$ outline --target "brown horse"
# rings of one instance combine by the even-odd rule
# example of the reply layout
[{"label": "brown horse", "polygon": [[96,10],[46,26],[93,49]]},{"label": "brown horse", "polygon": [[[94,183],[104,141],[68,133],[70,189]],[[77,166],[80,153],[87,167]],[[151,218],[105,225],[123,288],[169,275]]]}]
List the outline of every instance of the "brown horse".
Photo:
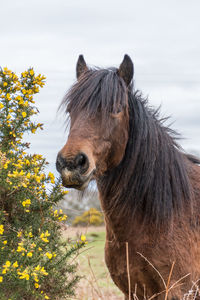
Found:
[{"label": "brown horse", "polygon": [[66,144],[59,153],[57,159],[57,169],[61,174],[64,186],[69,188],[84,189],[92,179],[96,180],[99,192],[99,196],[105,216],[106,230],[105,260],[111,276],[114,282],[124,294],[126,299],[133,299],[136,294],[139,299],[154,297],[158,299],[181,299],[191,288],[194,283],[197,292],[200,275],[200,173],[199,160],[191,155],[186,155],[177,144],[175,138],[176,134],[164,124],[164,120],[159,119],[158,112],[150,108],[139,92],[133,90],[133,64],[129,56],[125,54],[124,59],[119,68],[100,69],[96,68],[92,69],[88,68],[81,54],[77,63],[77,81],[68,92],[61,105],[70,116],[70,130],[68,140]]}]

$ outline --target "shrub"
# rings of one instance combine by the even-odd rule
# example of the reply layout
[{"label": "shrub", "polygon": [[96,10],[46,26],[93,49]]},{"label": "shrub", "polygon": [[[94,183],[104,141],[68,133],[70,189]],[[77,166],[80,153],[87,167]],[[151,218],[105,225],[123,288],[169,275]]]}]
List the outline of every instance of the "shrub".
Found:
[{"label": "shrub", "polygon": [[90,208],[89,210],[84,212],[81,216],[77,216],[74,220],[72,224],[74,226],[86,226],[90,225],[99,226],[103,224],[104,223],[103,214],[96,209],[94,208]]},{"label": "shrub", "polygon": [[24,300],[41,299],[62,299],[74,294],[75,285],[79,278],[76,274],[76,265],[69,262],[69,258],[72,262],[72,255],[77,255],[79,249],[85,245],[85,237],[73,244],[62,240],[61,235],[62,223],[67,217],[63,214],[62,210],[54,211],[54,207],[66,192],[63,191],[59,180],[55,180],[54,175],[50,172],[47,176],[45,172],[46,160],[39,154],[30,155],[26,152],[29,144],[23,141],[23,136],[25,132],[34,134],[38,128],[42,129],[42,125],[31,121],[31,117],[39,112],[34,105],[33,95],[39,92],[39,86],[43,88],[45,77],[40,75],[36,76],[32,68],[22,73],[19,79],[16,74],[5,68],[0,70],[0,175],[1,179],[0,184],[0,299]]}]

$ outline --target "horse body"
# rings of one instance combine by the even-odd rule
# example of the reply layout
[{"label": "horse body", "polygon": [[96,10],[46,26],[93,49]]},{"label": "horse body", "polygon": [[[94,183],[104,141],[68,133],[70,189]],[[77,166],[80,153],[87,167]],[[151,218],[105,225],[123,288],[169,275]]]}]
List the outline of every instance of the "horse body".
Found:
[{"label": "horse body", "polygon": [[[198,282],[200,275],[200,225],[199,221],[200,211],[199,203],[200,195],[199,185],[200,179],[200,168],[189,161],[191,172],[192,185],[196,187],[194,196],[195,198],[194,213],[192,217],[187,211],[180,218],[174,219],[170,229],[166,232],[163,228],[158,229],[153,223],[149,227],[141,226],[141,220],[136,218],[133,222],[129,223],[130,219],[119,219],[117,210],[107,217],[106,209],[105,208],[106,233],[105,260],[111,276],[115,283],[128,298],[128,284],[127,267],[126,242],[128,242],[129,256],[129,263],[131,286],[132,295],[134,292],[139,299],[149,298],[160,293],[155,299],[164,299],[168,280],[170,279],[169,288],[172,287],[169,292],[169,299],[182,299],[184,294],[187,294],[192,287],[192,283]],[[104,193],[99,186],[100,199],[103,209],[111,198],[104,198]],[[173,274],[170,275],[171,269]],[[196,285],[194,289],[196,292]]]},{"label": "horse body", "polygon": [[164,125],[162,120],[159,120],[157,112],[148,107],[146,101],[136,92],[132,88],[133,65],[131,59],[126,55],[119,69],[99,69],[89,70],[82,56],[80,56],[77,65],[77,75],[78,81],[69,92],[63,102],[70,115],[70,131],[67,143],[59,153],[57,159],[57,169],[61,174],[64,186],[84,189],[90,180],[95,179],[97,183],[101,205],[105,215],[106,233],[105,258],[112,279],[125,295],[126,299],[131,295],[131,299],[136,296],[140,299],[155,297],[162,300],[166,294],[169,299],[181,299],[192,287],[193,283],[200,279],[200,175],[199,160],[182,152],[175,140],[173,131]]}]

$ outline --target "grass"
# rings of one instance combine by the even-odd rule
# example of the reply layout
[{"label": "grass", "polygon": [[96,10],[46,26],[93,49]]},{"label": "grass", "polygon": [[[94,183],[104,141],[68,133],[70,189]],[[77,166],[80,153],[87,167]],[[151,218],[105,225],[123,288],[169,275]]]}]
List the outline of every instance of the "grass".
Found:
[{"label": "grass", "polygon": [[70,299],[87,300],[101,300],[105,299],[116,300],[123,300],[124,298],[122,294],[119,290],[114,284],[111,279],[104,260],[105,231],[104,227],[90,227],[86,229],[84,228],[76,228],[68,229],[63,235],[74,237],[81,234],[81,233],[85,234],[88,242],[87,246],[82,251],[76,260],[78,263],[78,273],[82,278],[79,283],[76,292],[76,297]]}]

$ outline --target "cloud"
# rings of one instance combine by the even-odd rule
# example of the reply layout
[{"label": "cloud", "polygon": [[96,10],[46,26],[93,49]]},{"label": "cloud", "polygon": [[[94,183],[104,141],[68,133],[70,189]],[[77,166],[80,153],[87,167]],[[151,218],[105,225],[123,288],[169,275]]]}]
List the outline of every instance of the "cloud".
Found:
[{"label": "cloud", "polygon": [[198,138],[200,131],[200,46],[199,33],[200,21],[199,14],[200,4],[198,0],[191,3],[185,0],[177,1],[169,0],[165,2],[154,0],[149,1],[143,0],[117,2],[113,0],[104,0],[100,2],[85,0],[68,1],[64,0],[28,0],[21,0],[17,1],[5,1],[1,3],[0,34],[1,41],[0,54],[0,65],[9,67],[19,73],[31,65],[39,72],[47,75],[47,85],[35,99],[40,111],[39,121],[45,123],[45,131],[31,138],[33,150],[47,155],[53,169],[57,151],[62,147],[66,140],[63,123],[63,119],[56,115],[57,108],[65,93],[75,79],[75,66],[78,55],[83,53],[87,62],[94,65],[103,66],[118,66],[122,60],[124,54],[129,53],[133,59],[135,67],[135,84],[137,88],[143,91],[144,95],[149,95],[149,103],[156,107],[162,105],[161,110],[163,115],[172,115],[172,120],[177,122],[172,126],[189,138],[188,142],[182,142],[185,146],[190,145],[200,149]]}]

